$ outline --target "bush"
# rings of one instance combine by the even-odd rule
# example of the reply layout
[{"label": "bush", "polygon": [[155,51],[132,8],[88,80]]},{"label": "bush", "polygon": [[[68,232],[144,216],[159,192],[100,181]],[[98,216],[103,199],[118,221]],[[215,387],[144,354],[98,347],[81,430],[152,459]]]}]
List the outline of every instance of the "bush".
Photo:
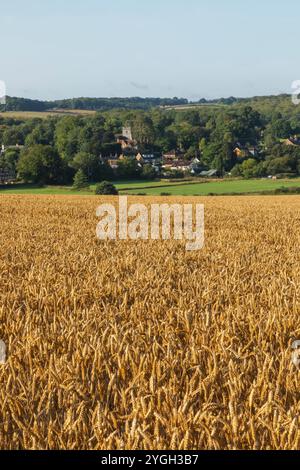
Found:
[{"label": "bush", "polygon": [[[182,179],[183,182],[193,182],[195,178],[189,177],[191,178],[187,177],[184,176]],[[168,181],[168,182],[173,183],[171,182],[176,183],[178,182],[178,179],[169,178]],[[199,181],[198,181],[199,183],[201,182]]]},{"label": "bush", "polygon": [[163,192],[159,194],[162,196],[171,196],[171,194],[166,192]]},{"label": "bush", "polygon": [[275,194],[287,194],[289,191],[289,189],[285,187],[279,187],[281,188],[276,188],[275,190]]},{"label": "bush", "polygon": [[104,182],[98,184],[96,187],[95,194],[98,195],[118,195],[118,191],[116,187],[111,183],[106,181],[102,181]]},{"label": "bush", "polygon": [[281,194],[300,194],[300,188],[298,187],[282,187],[275,189],[274,194],[278,195]]},{"label": "bush", "polygon": [[173,170],[171,174],[173,179],[181,179],[185,177],[183,176],[185,176],[183,171],[177,170],[174,171]]},{"label": "bush", "polygon": [[298,176],[294,173],[279,173],[281,174],[276,174],[277,179],[288,179],[295,178]]}]

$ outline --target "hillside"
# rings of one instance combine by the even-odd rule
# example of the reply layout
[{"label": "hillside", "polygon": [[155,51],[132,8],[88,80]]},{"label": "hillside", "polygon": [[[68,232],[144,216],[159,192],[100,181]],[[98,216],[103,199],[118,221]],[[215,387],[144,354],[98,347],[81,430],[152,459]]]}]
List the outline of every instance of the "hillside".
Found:
[{"label": "hillside", "polygon": [[175,98],[171,99],[167,98],[141,98],[137,97],[125,98],[76,98],[52,101],[43,101],[7,96],[6,99],[6,105],[0,105],[0,111],[16,111],[39,112],[44,112],[57,109],[72,110],[80,110],[105,111],[113,109],[135,109],[148,110],[154,107],[163,106],[181,105],[188,104],[188,100]]},{"label": "hillside", "polygon": [[158,107],[168,110],[183,110],[200,107],[205,108],[235,107],[249,105],[261,113],[269,112],[271,113],[275,110],[285,114],[295,107],[292,103],[290,95],[285,94],[274,96],[259,96],[247,98],[237,98],[233,97],[216,99],[211,100],[201,99],[196,102],[189,101],[183,98],[142,98],[138,97],[122,98],[87,98],[83,97],[51,101],[44,101],[28,99],[16,97],[7,97],[6,106],[0,105],[0,112],[53,112],[78,110],[95,111],[106,111],[123,109],[126,110],[148,110]]}]

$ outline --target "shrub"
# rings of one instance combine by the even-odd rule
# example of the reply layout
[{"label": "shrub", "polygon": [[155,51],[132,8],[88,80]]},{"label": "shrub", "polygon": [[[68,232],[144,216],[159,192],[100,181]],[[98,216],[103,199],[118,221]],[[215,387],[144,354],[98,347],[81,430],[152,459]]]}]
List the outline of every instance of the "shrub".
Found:
[{"label": "shrub", "polygon": [[281,174],[276,174],[277,179],[288,179],[295,178],[298,176],[294,173],[279,173]]},{"label": "shrub", "polygon": [[290,188],[285,187],[281,187],[276,189],[275,188],[274,194],[300,194],[300,188],[298,187],[288,187]]},{"label": "shrub", "polygon": [[172,171],[172,179],[180,179],[184,178],[184,172],[179,170],[174,170],[176,171]]},{"label": "shrub", "polygon": [[118,195],[118,191],[116,187],[111,183],[106,181],[102,181],[104,182],[97,184],[95,192],[96,195]]}]

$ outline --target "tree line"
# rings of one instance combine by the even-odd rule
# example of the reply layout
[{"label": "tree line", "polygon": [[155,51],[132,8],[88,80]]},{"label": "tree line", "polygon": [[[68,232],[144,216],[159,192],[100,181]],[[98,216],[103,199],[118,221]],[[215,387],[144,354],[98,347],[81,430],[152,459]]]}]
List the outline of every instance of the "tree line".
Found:
[{"label": "tree line", "polygon": [[108,111],[114,109],[128,109],[132,110],[136,109],[147,110],[157,107],[165,107],[187,105],[232,105],[236,104],[251,105],[255,104],[262,107],[279,106],[283,104],[289,108],[291,100],[289,95],[283,94],[277,96],[242,98],[233,97],[213,99],[208,99],[202,98],[196,101],[189,101],[188,99],[175,97],[173,98],[145,98],[137,97],[121,98],[117,97],[113,98],[95,98],[83,97],[59,100],[36,100],[25,98],[6,96],[6,105],[0,104],[0,112],[11,111],[43,112],[52,110],[56,108],[70,110],[81,110]]},{"label": "tree line", "polygon": [[85,110],[104,111],[114,109],[138,109],[147,110],[154,107],[180,105],[188,104],[188,100],[186,99],[174,97],[175,98],[142,98],[138,97],[126,98],[76,98],[60,100],[48,101],[34,100],[7,96],[5,105],[0,105],[0,111],[16,111],[39,112],[49,111],[56,108],[68,110]]}]

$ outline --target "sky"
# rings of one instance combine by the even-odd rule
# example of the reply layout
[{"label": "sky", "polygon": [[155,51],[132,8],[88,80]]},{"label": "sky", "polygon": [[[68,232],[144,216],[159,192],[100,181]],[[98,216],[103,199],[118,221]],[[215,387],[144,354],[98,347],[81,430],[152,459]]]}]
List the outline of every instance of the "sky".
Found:
[{"label": "sky", "polygon": [[154,97],[184,97],[192,100],[217,98],[232,96],[243,97],[284,93],[290,93],[292,81],[300,79],[300,64],[298,48],[300,49],[300,0],[81,0],[0,0],[0,30],[1,52],[0,80],[5,81],[7,95],[49,100],[84,96],[95,97],[125,97],[129,96]]}]

